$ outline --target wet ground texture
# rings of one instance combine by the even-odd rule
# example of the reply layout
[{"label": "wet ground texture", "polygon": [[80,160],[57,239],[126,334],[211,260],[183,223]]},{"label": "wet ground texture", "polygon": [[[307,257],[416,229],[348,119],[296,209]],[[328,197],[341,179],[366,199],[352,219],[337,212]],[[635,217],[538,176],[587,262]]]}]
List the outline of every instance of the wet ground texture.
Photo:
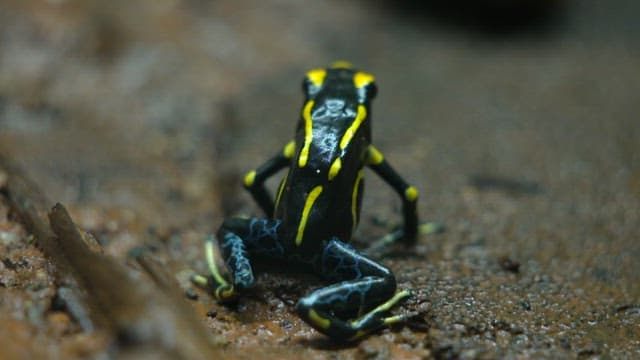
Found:
[{"label": "wet ground texture", "polygon": [[[2,358],[141,358],[252,357],[259,355],[282,358],[640,358],[640,86],[640,6],[630,0],[521,2],[519,8],[500,2],[412,2],[180,1],[20,1],[0,0],[0,323]],[[192,271],[205,272],[202,239],[228,216],[261,214],[240,185],[244,172],[260,164],[290,140],[301,104],[300,80],[307,69],[325,65],[336,59],[347,59],[377,76],[379,92],[373,108],[374,143],[401,174],[420,190],[420,217],[446,224],[446,232],[420,238],[414,249],[388,248],[378,259],[395,272],[400,288],[412,288],[416,295],[392,313],[417,312],[409,323],[382,330],[354,344],[337,344],[318,334],[295,315],[296,300],[324,283],[312,275],[293,274],[266,266],[257,266],[257,287],[231,306],[222,306],[187,280]],[[400,223],[400,199],[373,174],[368,172],[362,218],[354,243],[362,249]]]}]

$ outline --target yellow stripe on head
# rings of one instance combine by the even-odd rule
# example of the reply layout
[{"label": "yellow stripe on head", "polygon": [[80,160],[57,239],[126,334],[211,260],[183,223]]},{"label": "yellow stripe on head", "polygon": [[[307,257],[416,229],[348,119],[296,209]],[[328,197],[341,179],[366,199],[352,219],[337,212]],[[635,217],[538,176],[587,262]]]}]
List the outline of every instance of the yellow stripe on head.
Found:
[{"label": "yellow stripe on head", "polygon": [[329,68],[334,69],[351,69],[353,68],[353,64],[351,62],[342,60],[337,60],[339,61],[335,61],[329,65]]},{"label": "yellow stripe on head", "polygon": [[313,137],[313,126],[311,116],[311,110],[314,104],[314,100],[309,100],[305,105],[303,110],[302,115],[304,121],[305,137],[304,141],[304,145],[301,151],[298,161],[298,166],[302,168],[302,167],[306,166],[307,160],[308,160],[309,150]]},{"label": "yellow stripe on head", "polygon": [[358,72],[354,75],[353,79],[354,85],[357,88],[361,88],[375,81],[375,77],[371,74],[362,72]]},{"label": "yellow stripe on head", "polygon": [[361,124],[365,119],[367,115],[367,111],[364,105],[359,105],[356,117],[351,125],[345,132],[341,140],[339,145],[341,149],[345,149],[355,135]]},{"label": "yellow stripe on head", "polygon": [[307,221],[312,207],[314,203],[323,190],[323,187],[319,185],[312,189],[312,191],[308,194],[303,210],[299,224],[296,236],[295,243],[298,247],[302,242],[304,233]]},{"label": "yellow stripe on head", "polygon": [[324,69],[315,69],[308,71],[306,74],[307,79],[315,86],[320,87],[323,83],[326,76],[326,70]]}]

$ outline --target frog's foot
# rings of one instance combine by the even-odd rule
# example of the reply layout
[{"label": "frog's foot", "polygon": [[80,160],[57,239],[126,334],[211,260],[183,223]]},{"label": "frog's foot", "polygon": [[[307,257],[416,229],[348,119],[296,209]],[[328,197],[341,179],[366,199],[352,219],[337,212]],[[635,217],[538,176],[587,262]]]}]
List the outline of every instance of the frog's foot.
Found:
[{"label": "frog's foot", "polygon": [[315,307],[315,299],[314,294],[308,297],[301,299],[297,306],[299,315],[308,323],[319,331],[336,340],[343,341],[352,341],[357,340],[383,327],[398,323],[405,322],[414,315],[413,313],[390,316],[384,316],[392,307],[405,300],[412,295],[409,290],[404,290],[397,293],[391,298],[375,308],[356,319],[349,321],[345,321],[337,318]]},{"label": "frog's foot", "polygon": [[223,302],[234,299],[236,294],[235,288],[242,289],[253,286],[254,280],[253,273],[245,252],[244,247],[240,238],[229,231],[224,238],[223,248],[231,248],[227,252],[227,262],[230,262],[232,266],[234,282],[230,283],[220,271],[218,264],[220,257],[218,244],[215,236],[211,235],[205,239],[205,256],[209,270],[210,276],[204,276],[196,274],[191,276],[191,281],[198,286],[209,289],[217,300]]},{"label": "frog's foot", "polygon": [[416,314],[410,313],[385,317],[384,314],[388,312],[392,307],[412,296],[411,290],[404,290],[396,293],[393,297],[369,312],[355,320],[351,321],[351,327],[358,329],[354,335],[348,340],[351,341],[356,340],[382,327],[405,322],[410,318]]},{"label": "frog's foot", "polygon": [[218,283],[215,279],[215,277],[208,277],[198,274],[193,274],[190,278],[191,282],[198,286],[211,292],[218,301],[222,302],[226,302],[235,299],[237,294],[233,286],[225,281],[224,283]]},{"label": "frog's foot", "polygon": [[419,225],[418,229],[418,233],[421,235],[429,235],[436,234],[444,232],[446,228],[444,224],[443,223],[433,222],[427,222]]}]

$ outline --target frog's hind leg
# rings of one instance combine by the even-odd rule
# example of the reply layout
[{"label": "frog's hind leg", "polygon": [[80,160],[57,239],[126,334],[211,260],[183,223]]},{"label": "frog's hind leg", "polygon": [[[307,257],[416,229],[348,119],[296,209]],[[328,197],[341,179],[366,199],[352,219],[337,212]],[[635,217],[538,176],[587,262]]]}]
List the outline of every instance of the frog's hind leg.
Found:
[{"label": "frog's hind leg", "polygon": [[[396,294],[396,279],[389,269],[360,254],[351,246],[335,238],[327,243],[323,252],[319,267],[320,272],[330,281],[339,281],[332,285],[317,290],[300,300],[297,305],[298,313],[306,322],[319,331],[333,338],[341,340],[353,340],[361,337],[384,326],[406,320],[406,316],[391,316],[385,317],[385,313],[392,307],[412,294],[408,291],[401,291]],[[336,317],[336,313],[351,313],[358,317],[354,319],[346,320]]]},{"label": "frog's hind leg", "polygon": [[[279,220],[252,218],[232,218],[224,221],[217,234],[217,238],[210,235],[205,241],[205,250],[207,262],[211,276],[207,278],[196,275],[191,279],[197,284],[209,286],[218,300],[223,301],[233,298],[237,290],[247,289],[253,287],[255,280],[249,256],[254,253],[262,254],[269,250],[275,255],[283,251],[279,245]],[[228,281],[220,272],[220,265],[217,260],[222,257],[232,277],[232,281]],[[216,240],[220,238],[220,245]],[[219,257],[217,251],[221,252]]]}]

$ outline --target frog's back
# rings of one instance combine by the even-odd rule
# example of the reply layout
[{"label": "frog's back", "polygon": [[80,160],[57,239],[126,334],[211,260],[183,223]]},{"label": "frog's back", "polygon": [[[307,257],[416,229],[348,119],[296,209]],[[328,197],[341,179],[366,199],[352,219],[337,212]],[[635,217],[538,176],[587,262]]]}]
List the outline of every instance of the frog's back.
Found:
[{"label": "frog's back", "polygon": [[276,203],[275,217],[282,220],[286,234],[285,241],[293,250],[297,249],[302,252],[311,251],[335,235],[343,241],[349,241],[359,216],[363,183],[362,175],[367,149],[371,141],[370,99],[376,94],[372,76],[346,67],[333,68],[313,70],[307,73],[304,84],[305,98],[296,132],[295,142],[296,148],[288,173],[283,181]]}]

